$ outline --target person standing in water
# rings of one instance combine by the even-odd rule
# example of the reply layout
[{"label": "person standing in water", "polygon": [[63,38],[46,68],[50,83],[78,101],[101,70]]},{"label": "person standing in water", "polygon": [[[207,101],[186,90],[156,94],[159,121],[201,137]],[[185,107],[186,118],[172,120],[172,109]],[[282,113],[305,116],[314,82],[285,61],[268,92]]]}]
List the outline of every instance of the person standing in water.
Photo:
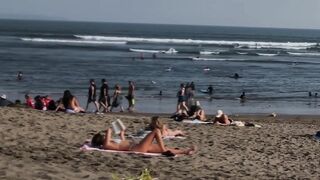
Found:
[{"label": "person standing in water", "polygon": [[128,90],[128,95],[126,97],[128,101],[128,111],[131,112],[134,110],[134,106],[135,102],[134,95],[135,87],[133,82],[132,81],[128,81],[129,85]]},{"label": "person standing in water", "polygon": [[86,108],[86,112],[88,109],[88,107],[91,102],[93,102],[96,108],[96,111],[94,112],[100,112],[97,110],[99,110],[97,101],[96,100],[96,87],[94,79],[90,79],[90,83],[88,91],[88,98]]}]

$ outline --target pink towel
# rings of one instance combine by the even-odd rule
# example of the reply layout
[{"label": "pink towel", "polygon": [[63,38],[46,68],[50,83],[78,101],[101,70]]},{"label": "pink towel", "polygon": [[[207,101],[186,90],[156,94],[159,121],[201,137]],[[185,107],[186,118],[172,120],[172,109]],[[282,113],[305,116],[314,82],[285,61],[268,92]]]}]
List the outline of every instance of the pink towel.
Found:
[{"label": "pink towel", "polygon": [[[91,147],[90,143],[86,143],[88,144],[84,144],[81,148],[80,146],[80,150],[85,151],[96,151],[105,152],[118,153],[135,154],[143,155],[148,156],[165,156],[160,153],[147,153],[139,152],[129,151],[125,151],[109,150],[101,149],[93,147]],[[178,155],[174,156],[175,157]]]}]

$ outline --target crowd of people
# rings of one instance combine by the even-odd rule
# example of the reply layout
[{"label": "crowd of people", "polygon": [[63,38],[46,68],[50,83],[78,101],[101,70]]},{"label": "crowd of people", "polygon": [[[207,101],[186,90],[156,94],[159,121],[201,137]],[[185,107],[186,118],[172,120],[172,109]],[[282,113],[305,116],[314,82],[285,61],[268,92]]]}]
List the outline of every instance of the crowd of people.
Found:
[{"label": "crowd of people", "polygon": [[[99,113],[101,112],[104,113],[113,111],[115,108],[119,108],[122,113],[124,110],[122,102],[124,96],[128,101],[128,106],[127,110],[132,113],[135,109],[135,86],[132,81],[128,81],[128,92],[126,96],[123,95],[120,85],[116,84],[114,87],[114,91],[112,95],[109,94],[109,86],[105,78],[101,80],[101,84],[99,97],[97,100],[97,89],[96,84],[94,79],[90,79],[89,82],[88,93],[88,97],[86,105],[86,108],[82,108],[76,96],[73,95],[70,90],[65,90],[62,97],[56,101],[48,95],[44,96],[37,95],[33,99],[30,94],[25,94],[25,105],[30,108],[34,109],[41,110],[62,111],[70,113],[83,113],[88,111],[90,104],[94,104],[95,109],[94,112]],[[20,99],[14,103],[8,100],[6,95],[4,93],[0,98],[0,106],[13,106],[21,103]]]},{"label": "crowd of people", "polygon": [[178,99],[176,109],[176,111],[172,117],[176,120],[180,121],[187,118],[196,119],[203,121],[207,120],[206,119],[206,116],[204,111],[200,104],[200,102],[195,99],[195,86],[194,82],[190,82],[192,83],[188,83],[185,85],[184,83],[180,84],[180,87],[177,93],[177,97]]}]

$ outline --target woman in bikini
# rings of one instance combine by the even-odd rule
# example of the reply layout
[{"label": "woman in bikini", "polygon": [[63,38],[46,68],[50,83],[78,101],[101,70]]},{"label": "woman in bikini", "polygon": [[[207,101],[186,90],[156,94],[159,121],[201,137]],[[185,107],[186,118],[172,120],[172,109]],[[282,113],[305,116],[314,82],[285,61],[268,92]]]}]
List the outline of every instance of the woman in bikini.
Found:
[{"label": "woman in bikini", "polygon": [[228,117],[225,113],[224,114],[222,110],[218,110],[214,120],[213,123],[219,125],[223,125],[228,126],[226,125],[231,125],[232,120],[228,118]]},{"label": "woman in bikini", "polygon": [[[145,153],[159,153],[182,154],[188,154],[186,155],[192,154],[196,151],[196,147],[194,146],[188,149],[183,149],[166,147],[163,142],[161,130],[157,128],[155,129],[151,132],[143,139],[139,142],[135,142],[126,140],[124,134],[126,133],[123,131],[120,132],[121,142],[118,143],[112,139],[112,129],[110,128],[105,131],[105,135],[97,134],[93,137],[91,142],[93,146],[108,150],[125,151],[129,151]],[[152,143],[155,139],[156,143]]]},{"label": "woman in bikini", "polygon": [[149,129],[153,130],[156,129],[160,129],[161,133],[163,137],[172,136],[185,136],[185,133],[183,131],[179,130],[174,130],[167,128],[167,126],[162,123],[159,118],[159,116],[154,116],[151,118],[151,122],[148,128]]},{"label": "woman in bikini", "polygon": [[78,102],[78,101],[75,96],[73,96],[69,90],[65,90],[64,93],[64,94],[59,104],[56,109],[56,111],[63,110],[67,112],[77,113],[81,112],[85,112],[83,108],[81,108]]}]

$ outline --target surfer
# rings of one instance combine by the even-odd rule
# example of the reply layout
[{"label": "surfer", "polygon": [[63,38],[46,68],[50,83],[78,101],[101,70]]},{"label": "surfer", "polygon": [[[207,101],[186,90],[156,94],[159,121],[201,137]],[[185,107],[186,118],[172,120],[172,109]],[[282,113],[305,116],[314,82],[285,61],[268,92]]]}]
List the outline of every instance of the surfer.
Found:
[{"label": "surfer", "polygon": [[208,94],[212,95],[213,93],[213,87],[214,86],[210,85],[209,86],[207,89]]},{"label": "surfer", "polygon": [[237,73],[236,73],[231,77],[235,79],[241,78],[240,77],[238,73]]}]

